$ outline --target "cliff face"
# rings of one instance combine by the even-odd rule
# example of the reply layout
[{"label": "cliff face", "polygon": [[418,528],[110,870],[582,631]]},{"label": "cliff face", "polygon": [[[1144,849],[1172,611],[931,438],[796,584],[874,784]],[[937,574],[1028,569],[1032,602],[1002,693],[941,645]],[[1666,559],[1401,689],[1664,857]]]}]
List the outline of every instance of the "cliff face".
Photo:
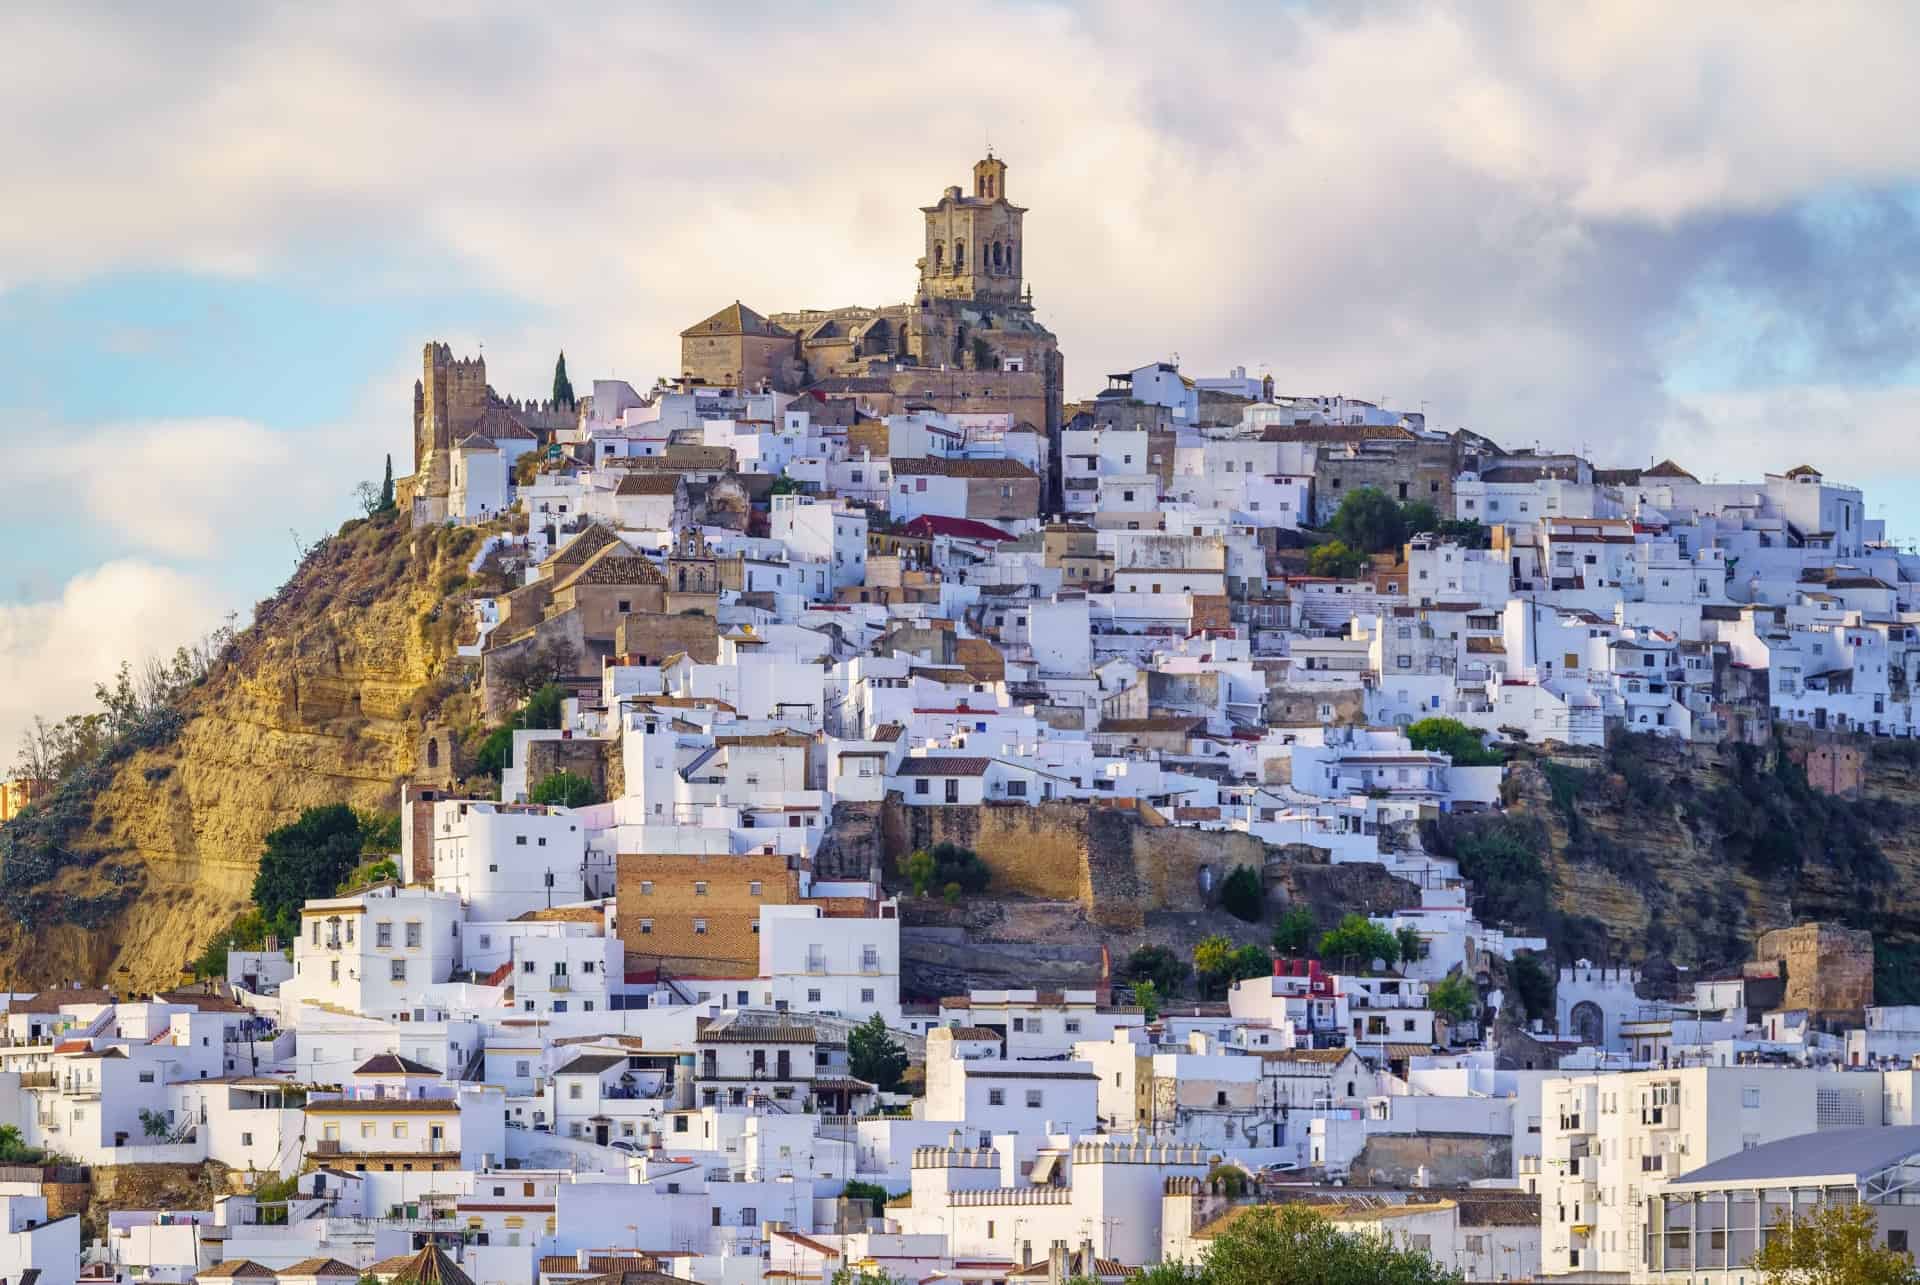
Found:
[{"label": "cliff face", "polygon": [[174,739],[123,758],[61,837],[52,875],[22,887],[17,871],[7,884],[13,918],[0,927],[0,968],[17,990],[77,979],[125,990],[174,986],[184,965],[247,904],[264,835],[312,806],[342,801],[362,808],[393,808],[400,779],[413,772],[428,719],[465,723],[467,673],[452,657],[467,566],[478,546],[474,532],[412,531],[398,517],[350,524],[310,553],[283,590],[257,608],[255,622],[180,704],[184,722]]},{"label": "cliff face", "polygon": [[[1549,931],[1564,954],[1612,960],[1712,967],[1743,962],[1762,933],[1813,918],[1872,930],[1884,961],[1920,945],[1920,904],[1910,892],[1920,878],[1920,755],[1910,743],[1785,739],[1766,746],[1691,746],[1627,736],[1600,753],[1562,753],[1516,765],[1506,784],[1510,813],[1504,820],[1442,824],[1432,838],[1439,849],[1460,855],[1471,876],[1478,861],[1480,907],[1494,917]],[[1506,860],[1490,860],[1489,834],[1511,839]],[[1525,851],[1539,860],[1538,880],[1515,854]]]}]

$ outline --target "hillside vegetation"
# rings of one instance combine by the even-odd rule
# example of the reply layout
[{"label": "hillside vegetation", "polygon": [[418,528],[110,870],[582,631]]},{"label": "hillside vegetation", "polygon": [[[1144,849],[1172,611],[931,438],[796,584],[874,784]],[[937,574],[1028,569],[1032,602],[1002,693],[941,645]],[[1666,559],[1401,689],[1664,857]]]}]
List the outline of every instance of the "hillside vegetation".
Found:
[{"label": "hillside vegetation", "polygon": [[396,513],[351,522],[310,550],[290,580],[166,707],[69,774],[50,799],[0,831],[0,967],[15,990],[76,980],[126,989],[173,986],[207,941],[247,907],[265,835],[311,806],[338,802],[371,811],[395,806],[399,782],[412,771],[428,718],[463,728],[474,721],[468,667],[454,657],[465,597],[479,587],[468,576],[481,536],[473,530],[412,530]]}]

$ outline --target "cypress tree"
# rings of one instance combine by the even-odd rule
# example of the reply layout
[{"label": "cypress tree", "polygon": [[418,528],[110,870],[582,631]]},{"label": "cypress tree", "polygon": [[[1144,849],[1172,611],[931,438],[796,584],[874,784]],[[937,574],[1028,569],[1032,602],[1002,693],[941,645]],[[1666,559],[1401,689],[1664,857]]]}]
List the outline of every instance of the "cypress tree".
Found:
[{"label": "cypress tree", "polygon": [[379,511],[385,512],[391,510],[395,507],[395,493],[391,454],[386,455],[384,477],[379,498]]},{"label": "cypress tree", "polygon": [[564,351],[561,351],[557,360],[553,379],[552,400],[556,408],[571,410],[576,408],[575,395],[567,373]]}]

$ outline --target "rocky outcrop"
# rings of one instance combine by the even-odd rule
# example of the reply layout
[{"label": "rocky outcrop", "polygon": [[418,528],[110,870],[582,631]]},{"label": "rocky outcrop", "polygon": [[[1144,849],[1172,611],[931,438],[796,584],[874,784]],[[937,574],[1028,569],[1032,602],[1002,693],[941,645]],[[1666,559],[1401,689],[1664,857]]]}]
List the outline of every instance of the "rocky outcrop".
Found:
[{"label": "rocky outcrop", "polygon": [[265,834],[311,806],[341,802],[368,809],[394,806],[398,781],[415,769],[429,721],[457,727],[471,722],[468,669],[455,658],[453,640],[468,586],[466,565],[479,539],[473,531],[413,530],[399,518],[351,523],[311,551],[284,589],[257,607],[255,621],[180,707],[184,721],[171,741],[126,756],[58,843],[59,863],[45,878],[6,882],[11,918],[0,927],[0,967],[16,991],[75,979],[129,991],[171,986],[208,939],[246,906]]}]

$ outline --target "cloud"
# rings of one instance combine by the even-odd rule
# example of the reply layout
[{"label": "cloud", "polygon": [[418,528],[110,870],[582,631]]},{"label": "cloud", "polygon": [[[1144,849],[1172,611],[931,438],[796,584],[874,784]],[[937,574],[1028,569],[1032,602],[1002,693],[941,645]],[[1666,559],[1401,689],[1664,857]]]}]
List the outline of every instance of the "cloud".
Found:
[{"label": "cloud", "polygon": [[[1194,7],[1175,26],[1147,5],[1071,7],[1001,1],[953,9],[732,7],[701,14],[576,9],[564,25],[537,11],[393,4],[376,25],[301,8],[225,13],[8,14],[0,40],[23,65],[0,81],[0,105],[31,125],[0,138],[0,165],[37,199],[0,210],[0,281],[156,265],[264,275],[371,259],[445,265],[518,294],[542,314],[521,349],[488,336],[496,385],[537,394],[563,342],[580,377],[672,372],[677,329],[736,296],[764,309],[904,299],[918,248],[917,206],[963,176],[988,134],[1012,164],[1011,193],[1031,207],[1027,261],[1042,315],[1064,338],[1070,392],[1090,392],[1101,373],[1178,348],[1192,370],[1267,362],[1285,387],[1429,401],[1442,422],[1572,443],[1601,406],[1637,448],[1672,414],[1673,341],[1754,300],[1788,318],[1806,368],[1833,352],[1868,366],[1891,359],[1908,329],[1875,327],[1867,303],[1912,239],[1859,240],[1823,262],[1800,204],[1825,192],[1895,188],[1920,173],[1920,83],[1904,73],[1920,53],[1920,14],[1844,4],[1751,17],[1740,7],[1393,4],[1318,9]],[[1736,380],[1772,358],[1748,353],[1730,373]]]},{"label": "cloud", "polygon": [[170,654],[176,647],[196,639],[221,621],[220,594],[203,579],[141,559],[112,561],[70,579],[56,598],[26,603],[0,603],[0,777],[11,769],[21,734],[36,714],[53,719],[92,708],[94,683],[110,678],[124,660],[137,666],[150,655]]}]

